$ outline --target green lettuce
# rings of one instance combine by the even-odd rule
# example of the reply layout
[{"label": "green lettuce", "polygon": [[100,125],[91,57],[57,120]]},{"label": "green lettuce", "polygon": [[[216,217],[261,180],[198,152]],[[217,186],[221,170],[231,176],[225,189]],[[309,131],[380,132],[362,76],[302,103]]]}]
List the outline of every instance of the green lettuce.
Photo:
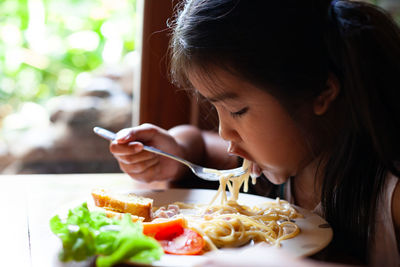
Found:
[{"label": "green lettuce", "polygon": [[83,261],[94,255],[98,255],[96,262],[96,266],[101,267],[107,267],[123,261],[129,261],[147,264],[160,259],[163,253],[161,246],[156,240],[142,234],[142,223],[135,223],[131,221],[130,215],[125,215],[122,220],[107,217],[104,212],[98,211],[89,211],[86,202],[75,208],[69,210],[67,219],[62,221],[58,215],[54,216],[50,221],[50,227],[53,233],[57,235],[62,241],[63,248],[59,255],[60,261]]}]

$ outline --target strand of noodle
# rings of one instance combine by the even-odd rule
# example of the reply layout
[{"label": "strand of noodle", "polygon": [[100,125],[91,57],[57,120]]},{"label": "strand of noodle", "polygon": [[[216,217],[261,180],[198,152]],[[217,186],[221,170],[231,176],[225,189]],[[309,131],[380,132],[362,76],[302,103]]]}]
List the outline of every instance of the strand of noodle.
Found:
[{"label": "strand of noodle", "polygon": [[[223,178],[227,180],[227,182],[226,182],[229,192],[233,192],[234,188],[233,190],[233,186],[232,181],[229,180],[229,177],[225,177],[227,178]],[[226,204],[224,203],[223,203],[221,204]]]},{"label": "strand of noodle", "polygon": [[239,232],[239,239],[242,240],[247,234],[246,226],[239,220],[237,223],[238,223],[240,228],[239,229],[237,232]]},{"label": "strand of noodle", "polygon": [[229,178],[230,177],[224,177],[220,179],[225,182],[223,182],[223,187],[221,188],[222,192],[222,196],[223,196],[221,199],[221,205],[222,205],[227,201],[226,186],[230,187]]},{"label": "strand of noodle", "polygon": [[277,228],[280,230],[278,230],[279,232],[278,233],[278,237],[281,237],[283,235],[283,231],[282,227]]},{"label": "strand of noodle", "polygon": [[212,199],[210,203],[209,204],[209,205],[213,205],[211,204],[214,203],[214,202],[218,197],[221,193],[222,192],[222,188],[223,184],[222,186],[223,181],[220,180],[220,184],[216,194],[215,195]]},{"label": "strand of noodle", "polygon": [[243,190],[244,192],[248,192],[248,180],[250,179],[245,179],[244,181],[244,185]]},{"label": "strand of noodle", "polygon": [[291,222],[285,222],[281,223],[281,225],[282,227],[289,224],[295,227],[295,230],[292,232],[288,234],[284,235],[279,239],[282,240],[286,239],[291,238],[297,235],[300,231],[299,227],[295,224]]},{"label": "strand of noodle", "polygon": [[296,236],[300,231],[298,228],[299,227],[297,227],[295,232],[294,232],[290,234],[284,235],[276,240],[276,245],[279,246],[281,241],[283,240],[292,238]]},{"label": "strand of noodle", "polygon": [[240,188],[242,181],[241,177],[237,178],[236,177],[234,181],[232,181],[232,186],[233,190],[229,193],[231,193],[231,200],[235,200],[235,202],[238,198]]}]

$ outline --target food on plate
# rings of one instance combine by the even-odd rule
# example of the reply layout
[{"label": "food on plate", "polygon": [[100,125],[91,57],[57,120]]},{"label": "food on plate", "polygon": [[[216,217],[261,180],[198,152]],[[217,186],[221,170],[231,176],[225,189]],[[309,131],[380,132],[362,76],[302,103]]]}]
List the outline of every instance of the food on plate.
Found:
[{"label": "food on plate", "polygon": [[[176,243],[179,239],[172,242],[176,237],[181,236],[184,232],[193,231],[192,235],[195,245],[187,246],[181,250],[184,252],[178,252],[168,249],[165,242],[159,242],[161,243],[165,253],[190,255],[195,254],[201,254],[207,251],[228,247],[238,247],[253,242],[265,242],[272,245],[279,246],[282,240],[292,238],[299,234],[300,230],[293,220],[302,216],[287,202],[278,198],[274,201],[270,201],[263,204],[252,207],[240,204],[236,201],[231,199],[222,202],[222,204],[195,204],[176,202],[168,205],[153,209],[151,222],[143,222],[143,233],[154,238],[159,241],[166,240],[171,244]],[[185,250],[191,251],[185,254]],[[200,251],[195,248],[201,247]]]},{"label": "food on plate", "polygon": [[[293,220],[302,216],[287,202],[278,198],[274,201],[267,202],[262,205],[252,207],[238,203],[239,193],[240,188],[247,192],[250,175],[249,166],[249,162],[244,160],[242,168],[248,171],[242,175],[234,178],[229,174],[224,174],[220,171],[220,184],[216,194],[209,204],[200,205],[177,202],[167,207],[162,207],[154,213],[156,217],[161,215],[170,214],[171,218],[183,215],[187,222],[189,228],[194,230],[202,235],[206,243],[204,251],[227,247],[238,247],[253,242],[266,242],[272,245],[279,246],[282,240],[293,238],[299,234],[300,230]],[[214,204],[218,197],[220,197],[220,204]],[[230,195],[229,199],[225,188],[228,188]],[[253,185],[257,180],[253,179]]]},{"label": "food on plate", "polygon": [[[103,210],[108,218],[112,218],[121,219],[129,213],[126,213],[118,212],[106,209]],[[143,222],[145,218],[144,217],[140,217],[135,215],[129,214],[132,222]]]},{"label": "food on plate", "polygon": [[206,242],[205,250],[213,250],[226,247],[238,247],[253,242],[264,242],[276,246],[280,246],[280,241],[295,237],[300,231],[299,227],[292,220],[301,216],[288,202],[277,199],[274,201],[268,202],[262,205],[253,207],[238,204],[236,201],[229,200],[224,205],[213,205],[213,206],[182,203],[174,203],[181,207],[181,211],[188,223],[188,227],[195,230],[202,235]]},{"label": "food on plate", "polygon": [[144,218],[144,221],[151,221],[151,212],[153,201],[152,199],[147,198],[133,194],[120,194],[112,192],[102,189],[96,189],[92,191],[92,196],[96,206],[105,208],[106,210],[110,210],[116,212],[125,213],[129,213],[136,216]]},{"label": "food on plate", "polygon": [[187,225],[187,224],[186,220],[182,217],[176,217],[178,218],[170,219],[156,219],[150,223],[143,223],[143,233],[146,235],[151,236],[158,240],[162,240],[169,239],[178,235],[182,233]]},{"label": "food on plate", "polygon": [[162,247],[165,253],[179,255],[194,255],[201,254],[205,243],[203,238],[200,234],[193,230],[188,228],[186,219],[180,216],[176,216],[176,217],[168,219],[162,218],[158,218],[149,223],[143,223],[143,233],[146,235],[151,236],[158,240]]},{"label": "food on plate", "polygon": [[204,246],[204,240],[200,234],[193,230],[186,228],[185,227],[183,233],[171,239],[163,240],[159,241],[165,253],[179,255],[196,255],[201,254]]},{"label": "food on plate", "polygon": [[[238,203],[240,187],[247,191],[249,176],[249,163],[245,160],[242,167],[248,170],[242,176],[234,178],[229,174],[220,173],[220,186],[210,203],[198,204],[178,202],[159,207],[153,207],[153,199],[140,196],[131,193],[125,194],[113,192],[103,189],[96,189],[92,191],[93,204],[89,206],[85,203],[78,207],[69,211],[67,219],[63,220],[57,215],[52,218],[50,222],[51,230],[62,240],[63,248],[59,258],[64,261],[73,260],[80,261],[94,255],[100,255],[96,260],[97,266],[110,266],[116,263],[126,261],[144,263],[150,263],[159,259],[163,253],[179,255],[199,255],[211,250],[228,247],[237,247],[256,242],[264,242],[276,246],[280,246],[282,240],[292,238],[298,235],[300,231],[294,220],[302,216],[288,202],[278,199],[253,207]],[[215,204],[218,197],[222,200]],[[229,189],[229,198],[225,189]]]},{"label": "food on plate", "polygon": [[[179,207],[175,205],[169,205],[167,210],[163,207],[153,213],[150,205],[146,205],[146,208],[149,208],[149,219],[142,222],[143,234],[154,238],[159,241],[165,253],[180,255],[193,255],[202,253],[205,242],[202,236],[193,229],[189,229],[187,221],[182,215],[178,215],[179,211]],[[138,221],[134,211],[135,210],[142,212],[143,203],[147,203],[152,204],[154,200],[138,196],[132,193],[126,194],[118,194],[102,189],[96,189],[92,191],[93,203],[98,207],[103,208],[106,214],[111,210],[129,210],[129,216],[134,216],[132,221]],[[113,212],[112,216],[119,219],[124,213]],[[128,206],[132,208],[124,208]]]},{"label": "food on plate", "polygon": [[67,217],[62,219],[57,215],[50,220],[50,227],[53,233],[61,239],[63,248],[59,255],[60,261],[80,261],[85,260],[92,256],[98,255],[96,262],[96,266],[101,267],[108,267],[120,262],[127,261],[147,264],[160,259],[163,254],[163,250],[160,244],[155,239],[143,234],[143,228],[142,224],[133,222],[128,214],[121,219],[110,218],[102,211],[89,211],[86,202],[79,206],[69,210]]},{"label": "food on plate", "polygon": [[[265,242],[272,245],[279,246],[282,240],[292,238],[299,234],[300,230],[293,220],[302,216],[286,201],[278,199],[254,207],[238,204],[239,190],[243,186],[244,191],[247,191],[249,178],[249,162],[245,159],[242,167],[248,171],[239,177],[233,178],[231,174],[226,174],[220,173],[220,185],[216,194],[209,204],[195,204],[178,202],[154,209],[150,216],[153,220],[149,223],[144,222],[144,233],[156,238],[158,240],[168,240],[170,241],[186,232],[193,231],[190,235],[196,244],[202,244],[202,251],[196,252],[196,254],[225,247],[238,247],[253,242]],[[129,193],[130,198],[119,197],[120,200],[126,199],[130,201],[125,204],[121,201],[118,205],[134,205],[134,200],[139,198]],[[150,225],[155,228],[147,232],[146,224]],[[162,236],[154,229],[163,229],[162,227],[169,229],[161,231]],[[170,253],[172,252],[163,245],[164,252]],[[219,196],[221,199],[220,204],[214,204]],[[225,188],[228,188],[230,195],[229,199]],[[198,235],[204,242],[199,241]],[[105,190],[97,190],[95,191],[105,192]],[[107,195],[113,195],[111,192]]]},{"label": "food on plate", "polygon": [[[230,174],[219,173],[220,177],[220,183],[217,193],[208,205],[193,205],[182,203],[175,203],[181,210],[188,222],[188,226],[200,233],[204,238],[207,244],[206,248],[213,250],[224,247],[238,247],[246,244],[250,242],[259,242],[263,241],[276,246],[280,246],[280,241],[295,237],[300,233],[299,227],[294,223],[293,219],[302,217],[289,203],[278,198],[274,201],[265,203],[263,205],[251,207],[246,205],[242,205],[237,202],[239,197],[239,192],[242,187],[245,193],[248,189],[248,184],[250,177],[250,162],[245,159],[242,168],[248,171],[239,177],[234,177]],[[219,205],[214,204],[219,196],[221,200]],[[225,189],[228,188],[230,195],[229,200]],[[256,184],[256,179],[252,179],[252,183]]]}]

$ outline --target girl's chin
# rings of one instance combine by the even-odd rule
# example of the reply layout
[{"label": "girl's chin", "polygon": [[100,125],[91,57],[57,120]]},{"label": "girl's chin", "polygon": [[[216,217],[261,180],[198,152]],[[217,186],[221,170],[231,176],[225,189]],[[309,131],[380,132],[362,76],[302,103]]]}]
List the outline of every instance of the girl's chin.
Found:
[{"label": "girl's chin", "polygon": [[278,185],[283,184],[287,182],[289,178],[289,176],[281,174],[273,173],[267,171],[263,171],[264,176],[272,183],[276,185]]}]

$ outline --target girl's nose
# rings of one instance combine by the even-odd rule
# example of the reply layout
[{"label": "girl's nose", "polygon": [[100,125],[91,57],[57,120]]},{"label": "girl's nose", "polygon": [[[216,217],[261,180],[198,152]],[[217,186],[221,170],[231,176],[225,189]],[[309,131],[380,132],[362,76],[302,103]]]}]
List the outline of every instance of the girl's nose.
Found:
[{"label": "girl's nose", "polygon": [[224,140],[232,142],[239,142],[240,140],[240,136],[238,132],[232,127],[228,124],[230,123],[225,123],[220,121],[219,126],[219,134]]}]

